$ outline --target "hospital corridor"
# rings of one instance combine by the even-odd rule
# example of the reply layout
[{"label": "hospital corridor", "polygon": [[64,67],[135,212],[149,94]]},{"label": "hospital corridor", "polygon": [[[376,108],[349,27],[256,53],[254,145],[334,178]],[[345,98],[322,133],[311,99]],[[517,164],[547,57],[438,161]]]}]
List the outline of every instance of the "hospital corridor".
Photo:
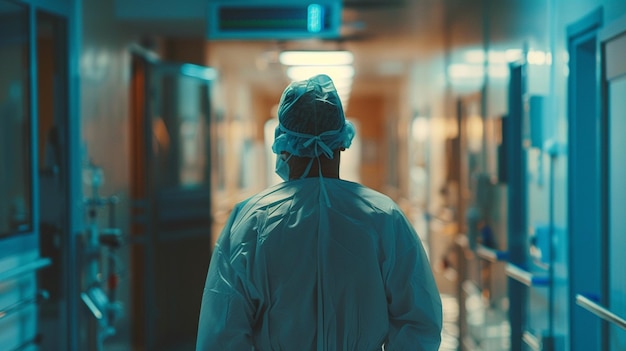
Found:
[{"label": "hospital corridor", "polygon": [[160,351],[251,350],[608,351],[626,351],[626,27],[625,0],[0,0],[0,351]]}]

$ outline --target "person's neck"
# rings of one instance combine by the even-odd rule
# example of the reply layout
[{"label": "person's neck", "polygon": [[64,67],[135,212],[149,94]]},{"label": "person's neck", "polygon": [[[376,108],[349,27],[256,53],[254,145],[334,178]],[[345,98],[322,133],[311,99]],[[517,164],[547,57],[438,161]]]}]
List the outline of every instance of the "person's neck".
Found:
[{"label": "person's neck", "polygon": [[320,156],[319,158],[312,158],[293,157],[289,160],[290,174],[290,179],[297,179],[301,178],[310,162],[312,164],[306,177],[319,177],[321,168],[321,176],[327,178],[332,178],[339,179],[339,166],[340,162],[339,157],[339,152],[336,151],[332,160],[324,156]]}]

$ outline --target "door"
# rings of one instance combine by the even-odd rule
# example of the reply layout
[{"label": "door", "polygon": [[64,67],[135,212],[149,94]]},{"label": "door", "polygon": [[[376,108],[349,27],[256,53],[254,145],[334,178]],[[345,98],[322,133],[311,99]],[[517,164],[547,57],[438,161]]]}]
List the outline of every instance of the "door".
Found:
[{"label": "door", "polygon": [[[528,260],[527,223],[527,203],[526,152],[523,146],[523,97],[526,91],[526,63],[516,63],[511,65],[508,101],[509,99],[509,112],[507,117],[505,134],[507,155],[507,179],[508,183],[507,206],[508,257],[509,263],[521,267],[525,266]],[[526,321],[526,306],[528,298],[528,287],[507,270],[508,280],[507,289],[509,297],[509,307],[508,314],[511,330],[510,341],[511,351],[523,351],[522,339]]]},{"label": "door", "polygon": [[606,296],[606,307],[614,314],[622,319],[621,324],[612,322],[608,324],[608,343],[610,351],[626,350],[626,324],[623,320],[626,316],[626,276],[623,271],[626,264],[626,221],[626,182],[626,158],[623,153],[626,148],[626,139],[623,134],[626,129],[626,59],[626,17],[619,22],[607,27],[602,33],[604,93],[604,109],[607,139],[606,143],[607,185],[605,196],[606,206],[607,262],[608,278]]},{"label": "door", "polygon": [[48,265],[50,261],[40,257],[38,244],[36,163],[37,155],[33,150],[36,145],[35,135],[36,117],[36,100],[33,57],[33,41],[32,30],[34,26],[32,9],[26,5],[4,0],[0,0],[0,345],[3,350],[11,350],[22,347],[29,347],[38,341],[37,316],[38,289],[35,271]]},{"label": "door", "polygon": [[[47,236],[41,232],[47,227],[41,224],[49,219],[43,209],[44,194],[47,190],[45,182],[45,144],[39,136],[46,136],[51,126],[47,123],[64,114],[63,109],[68,97],[62,94],[48,100],[46,94],[54,92],[47,79],[56,74],[58,83],[66,77],[61,67],[68,62],[62,55],[66,52],[62,43],[65,39],[64,33],[55,26],[64,20],[60,16],[56,22],[33,7],[17,2],[0,0],[0,164],[2,168],[0,172],[0,340],[3,350],[19,350],[40,347],[67,348],[61,339],[56,339],[54,333],[48,333],[42,315],[65,315],[66,311],[60,309],[49,309],[49,297],[60,298],[57,289],[64,284],[52,277],[52,271],[59,273],[63,270],[63,259],[55,260],[47,249]],[[63,222],[63,215],[57,211],[57,223]],[[55,168],[59,174],[67,169]],[[51,50],[52,44],[58,52]]]},{"label": "door", "polygon": [[209,147],[210,95],[211,81],[216,73],[210,68],[187,64],[170,64],[151,61],[136,57],[135,61],[133,95],[134,117],[142,119],[141,123],[135,122],[134,174],[132,187],[134,210],[133,240],[139,247],[135,252],[133,275],[144,280],[135,282],[134,304],[143,304],[143,311],[136,315],[134,326],[139,329],[142,340],[135,340],[135,344],[150,350],[173,350],[194,349],[201,298],[210,257],[211,235],[211,195]]},{"label": "door", "polygon": [[601,226],[600,197],[601,190],[600,169],[600,118],[597,100],[598,88],[597,30],[601,24],[602,16],[601,10],[597,10],[568,27],[569,52],[568,111],[569,124],[568,177],[568,207],[570,305],[570,347],[571,351],[598,350],[604,349],[601,344],[601,320],[579,307],[575,306],[575,297],[580,294],[599,303],[602,291]]},{"label": "door", "polygon": [[38,130],[39,216],[39,244],[41,256],[51,259],[51,266],[39,274],[40,289],[47,292],[49,299],[41,307],[39,314],[39,325],[42,349],[69,349],[65,336],[67,321],[65,310],[68,297],[66,290],[68,275],[66,258],[69,236],[67,210],[68,206],[68,145],[67,141],[68,129],[67,40],[67,20],[63,17],[39,10],[36,14],[37,32],[37,77],[38,117],[37,122]]}]

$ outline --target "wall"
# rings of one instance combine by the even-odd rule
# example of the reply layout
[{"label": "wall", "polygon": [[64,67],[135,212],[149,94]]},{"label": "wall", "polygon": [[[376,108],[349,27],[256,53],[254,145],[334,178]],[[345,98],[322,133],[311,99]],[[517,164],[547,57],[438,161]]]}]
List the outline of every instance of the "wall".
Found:
[{"label": "wall", "polygon": [[[540,127],[544,132],[543,141],[557,143],[559,152],[552,159],[543,146],[528,148],[528,167],[519,171],[528,174],[528,234],[533,235],[536,227],[552,222],[556,229],[554,240],[557,246],[555,263],[554,310],[552,325],[548,325],[549,318],[545,303],[548,296],[546,290],[532,289],[529,302],[529,326],[537,336],[548,333],[548,329],[560,338],[556,349],[566,350],[571,347],[568,335],[570,315],[569,268],[567,225],[568,196],[567,191],[567,145],[576,141],[567,139],[568,129],[567,100],[568,66],[567,27],[599,7],[603,8],[605,24],[626,14],[626,3],[618,0],[593,1],[589,0],[571,1],[498,1],[486,0],[475,2],[448,0],[445,4],[444,50],[441,56],[417,59],[414,65],[409,96],[416,109],[432,106],[440,111],[430,114],[435,122],[439,113],[444,120],[454,116],[454,99],[476,93],[483,93],[482,116],[487,119],[499,118],[508,112],[508,64],[506,54],[513,50],[530,53],[526,81],[528,95],[549,97]],[[433,182],[441,182],[444,171],[443,164],[431,164],[430,170],[431,188],[430,207],[433,213],[443,205],[444,200],[437,192],[439,187]],[[443,136],[434,132],[430,144],[431,160],[443,160]],[[506,186],[498,186],[496,198],[501,205],[506,201]],[[496,229],[502,238],[506,238],[506,219],[504,215]],[[551,175],[555,176],[552,187],[548,181]],[[484,150],[489,154],[493,157],[494,150]],[[455,128],[443,127],[449,131]]]},{"label": "wall", "polygon": [[[353,95],[350,99],[350,104],[347,112],[347,117],[358,121],[359,128],[358,132],[361,142],[361,183],[369,187],[379,191],[383,191],[385,179],[384,165],[384,159],[386,155],[386,142],[384,115],[384,98],[376,95],[371,96],[365,95]],[[346,152],[350,152],[349,148]]]},{"label": "wall", "polygon": [[[129,47],[132,42],[132,36],[124,32],[116,23],[113,2],[92,0],[84,0],[83,5],[83,39],[80,57],[81,93],[81,118],[84,164],[89,160],[104,170],[105,181],[99,195],[106,196],[116,195],[121,200],[116,212],[117,224],[125,236],[129,234],[129,223],[130,145],[129,96],[130,54]],[[108,342],[130,342],[132,330],[130,320],[131,318],[129,244],[125,244],[119,253],[122,265],[122,270],[118,296],[124,307],[123,315],[117,324],[117,335]],[[100,223],[103,227],[107,225],[107,212],[104,208],[99,215]],[[88,187],[84,187],[83,193],[86,198],[92,195]],[[87,349],[83,343],[80,349]]]}]

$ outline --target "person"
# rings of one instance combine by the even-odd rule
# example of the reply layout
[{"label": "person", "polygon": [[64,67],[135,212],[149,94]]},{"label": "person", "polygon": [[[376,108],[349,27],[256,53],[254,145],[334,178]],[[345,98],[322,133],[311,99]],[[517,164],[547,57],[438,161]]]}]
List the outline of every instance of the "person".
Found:
[{"label": "person", "polygon": [[388,197],[357,183],[339,179],[340,152],[349,147],[355,134],[354,127],[345,118],[339,97],[331,79],[324,74],[303,81],[291,83],[284,91],[279,104],[278,124],[272,149],[277,154],[276,171],[285,181],[267,189],[235,206],[214,248],[203,294],[199,320],[196,350],[382,350],[438,350],[441,338],[442,316],[441,301],[426,254],[416,233],[397,205]]}]

